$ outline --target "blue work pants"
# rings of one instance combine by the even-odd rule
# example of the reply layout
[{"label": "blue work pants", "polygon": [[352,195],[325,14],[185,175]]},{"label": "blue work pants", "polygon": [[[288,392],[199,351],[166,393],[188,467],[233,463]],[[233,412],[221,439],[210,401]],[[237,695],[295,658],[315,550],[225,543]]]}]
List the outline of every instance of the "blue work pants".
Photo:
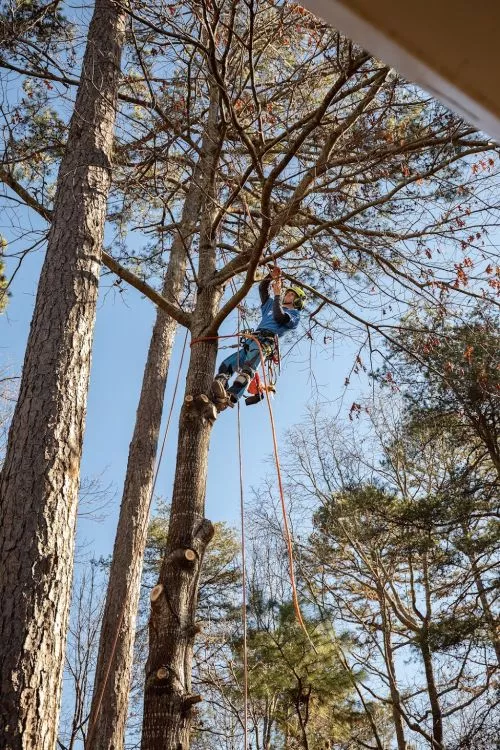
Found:
[{"label": "blue work pants", "polygon": [[222,361],[219,367],[218,374],[223,374],[228,376],[228,380],[234,373],[242,373],[248,376],[244,382],[236,382],[230,387],[226,391],[238,400],[244,393],[249,383],[253,378],[260,362],[260,351],[257,344],[254,340],[250,339],[235,352]]}]

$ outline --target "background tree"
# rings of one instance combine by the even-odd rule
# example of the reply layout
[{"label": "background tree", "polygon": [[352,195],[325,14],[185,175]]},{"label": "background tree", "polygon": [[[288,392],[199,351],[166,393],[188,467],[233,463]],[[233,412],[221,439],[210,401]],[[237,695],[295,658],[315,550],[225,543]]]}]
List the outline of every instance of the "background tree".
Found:
[{"label": "background tree", "polygon": [[[303,432],[297,431],[293,439],[297,451],[291,466],[291,488],[318,508],[314,516],[315,528],[308,547],[306,568],[312,577],[311,592],[331,616],[349,624],[358,633],[356,659],[370,677],[361,684],[368,693],[391,705],[398,747],[403,749],[416,732],[429,747],[443,746],[481,735],[483,722],[488,724],[495,714],[492,677],[499,670],[495,658],[496,644],[490,616],[481,601],[465,538],[477,539],[476,559],[490,586],[498,566],[498,544],[492,524],[496,512],[491,487],[498,484],[490,462],[488,477],[482,467],[464,486],[462,469],[468,448],[452,441],[444,423],[401,422],[392,428],[389,419],[379,419],[375,448],[365,433],[362,446],[339,441],[337,427],[317,417]],[[416,674],[424,678],[423,687],[404,676],[403,658],[415,663]],[[474,531],[464,535],[464,527]],[[433,721],[426,727],[427,716]],[[375,450],[375,460],[368,457]]]},{"label": "background tree", "polygon": [[86,741],[92,689],[92,682],[95,670],[99,631],[103,612],[103,600],[104,588],[98,567],[93,563],[83,568],[82,574],[77,577],[74,584],[66,653],[64,680],[65,707],[61,716],[58,746],[61,750],[72,750]]},{"label": "background tree", "polygon": [[17,393],[17,387],[18,377],[12,374],[11,369],[7,367],[0,372],[0,471],[3,464],[7,442],[8,430]]},{"label": "background tree", "polygon": [[[389,361],[395,365],[397,372],[396,377],[408,403],[408,408],[417,415],[417,419],[447,418],[448,425],[454,424],[454,439],[465,441],[474,453],[469,460],[485,461],[485,451],[500,477],[500,430],[499,423],[500,377],[498,316],[486,309],[478,308],[467,317],[454,321],[443,316],[443,311],[435,311],[423,319],[416,316],[409,321],[416,330],[404,332],[403,336],[409,349],[419,347],[422,353],[422,361],[418,369],[409,355],[393,351]],[[391,365],[387,364],[385,372],[385,377]]]}]

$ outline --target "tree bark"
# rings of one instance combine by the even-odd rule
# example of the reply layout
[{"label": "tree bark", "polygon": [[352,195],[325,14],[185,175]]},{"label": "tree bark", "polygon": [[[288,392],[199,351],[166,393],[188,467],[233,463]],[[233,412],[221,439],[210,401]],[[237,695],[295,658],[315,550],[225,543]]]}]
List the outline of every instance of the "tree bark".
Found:
[{"label": "tree bark", "polygon": [[422,568],[426,607],[426,611],[422,626],[418,635],[418,641],[421,651],[423,660],[432,717],[432,728],[433,750],[443,750],[443,719],[435,677],[431,650],[429,640],[429,624],[432,620],[431,593],[430,580],[426,550],[422,557]]},{"label": "tree bark", "polygon": [[[130,446],[124,489],[115,541],[100,639],[86,750],[109,750],[123,747],[133,656],[133,649],[143,561],[147,535],[147,528],[154,471],[167,375],[177,323],[158,307],[158,309],[144,374],[133,437]],[[162,292],[163,296],[177,304],[182,287],[187,259],[186,251],[190,246],[199,215],[202,197],[203,145],[200,161],[194,173],[184,205],[179,230],[172,244],[169,263]]]},{"label": "tree bark", "polygon": [[110,155],[112,147],[121,56],[126,18],[110,0],[97,0],[89,31],[80,84],[69,131],[67,147],[59,171],[52,223],[24,363],[19,397],[11,427],[0,489],[0,602],[0,655],[1,683],[0,737],[5,750],[53,750],[56,743],[66,633],[71,590],[75,523],[80,464],[103,235],[111,173]]},{"label": "tree bark", "polygon": [[145,368],[133,437],[130,444],[127,469],[110,571],[102,623],[87,738],[85,745],[86,750],[123,747],[129,695],[138,604],[152,488],[159,433],[161,423],[165,387],[177,323],[164,312],[158,309]]},{"label": "tree bark", "polygon": [[396,736],[398,750],[406,750],[407,747],[405,737],[402,719],[401,698],[398,688],[397,683],[392,642],[392,636],[391,617],[387,607],[386,599],[382,585],[377,582],[377,588],[382,622],[384,651],[384,658],[386,665],[391,697],[392,715]]},{"label": "tree bark", "polygon": [[[204,333],[210,328],[218,311],[223,289],[211,283],[216,270],[216,240],[211,229],[217,205],[214,199],[217,169],[225,125],[218,122],[220,93],[217,86],[212,84],[205,143],[203,178],[203,204],[200,214],[198,292],[191,325],[193,341],[186,383],[185,398],[180,417],[176,466],[166,551],[159,575],[160,594],[152,603],[149,627],[149,653],[146,669],[142,741],[141,750],[188,750],[193,707],[201,698],[191,694],[191,678],[199,577],[205,549],[214,533],[213,525],[204,516],[209,443],[216,412],[206,394],[210,392],[217,355],[217,340],[203,340]],[[188,549],[195,551],[195,558],[190,562],[177,552]]]},{"label": "tree bark", "polygon": [[419,643],[423,659],[429,698],[432,716],[432,726],[433,750],[442,750],[443,746],[443,729],[442,712],[439,702],[439,698],[435,681],[434,672],[432,661],[432,656],[428,641],[428,632],[426,627],[423,627],[419,637]]}]

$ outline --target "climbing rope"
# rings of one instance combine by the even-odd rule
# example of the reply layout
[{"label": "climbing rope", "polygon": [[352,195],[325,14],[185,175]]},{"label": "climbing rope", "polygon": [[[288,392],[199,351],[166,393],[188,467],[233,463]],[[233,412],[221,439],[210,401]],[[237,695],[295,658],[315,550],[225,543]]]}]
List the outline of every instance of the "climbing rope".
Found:
[{"label": "climbing rope", "polygon": [[[186,334],[184,339],[180,362],[178,370],[172,398],[166,424],[160,452],[157,460],[145,520],[146,525],[143,531],[143,535],[147,535],[147,527],[158,476],[170,426],[184,358],[189,330],[186,328]],[[99,694],[93,721],[89,728],[86,740],[85,745],[90,747],[105,691],[108,681],[118,642],[119,637],[125,614],[125,604],[121,610],[104,679],[102,687]]]},{"label": "climbing rope", "polygon": [[289,567],[289,574],[292,593],[292,600],[296,618],[314,651],[317,651],[310,637],[303,619],[298,598],[295,577],[295,568],[293,552],[293,547],[287,515],[278,449],[278,445],[274,418],[271,401],[268,388],[269,383],[266,375],[265,360],[260,342],[257,337],[252,334],[246,333],[240,333],[216,336],[199,337],[192,340],[191,345],[204,341],[217,340],[236,337],[243,338],[247,338],[253,340],[258,345],[264,383],[264,390],[266,397],[270,419],[273,444],[273,448],[278,484],[283,519],[284,537],[287,548]]}]

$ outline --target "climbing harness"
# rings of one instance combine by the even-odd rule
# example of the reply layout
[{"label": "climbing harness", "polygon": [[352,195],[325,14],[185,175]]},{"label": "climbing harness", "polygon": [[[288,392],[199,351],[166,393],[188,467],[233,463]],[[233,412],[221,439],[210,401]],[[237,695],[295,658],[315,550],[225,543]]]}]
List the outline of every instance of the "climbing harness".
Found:
[{"label": "climbing harness", "polygon": [[241,333],[242,337],[242,348],[247,352],[253,339],[257,339],[260,344],[262,354],[265,360],[265,365],[267,369],[267,383],[263,384],[256,370],[246,389],[249,395],[245,399],[245,405],[251,405],[259,403],[265,398],[264,394],[266,390],[273,395],[276,393],[276,384],[277,380],[276,367],[280,375],[280,361],[279,338],[274,332],[264,329],[259,329],[252,331],[248,329],[244,329]]}]

